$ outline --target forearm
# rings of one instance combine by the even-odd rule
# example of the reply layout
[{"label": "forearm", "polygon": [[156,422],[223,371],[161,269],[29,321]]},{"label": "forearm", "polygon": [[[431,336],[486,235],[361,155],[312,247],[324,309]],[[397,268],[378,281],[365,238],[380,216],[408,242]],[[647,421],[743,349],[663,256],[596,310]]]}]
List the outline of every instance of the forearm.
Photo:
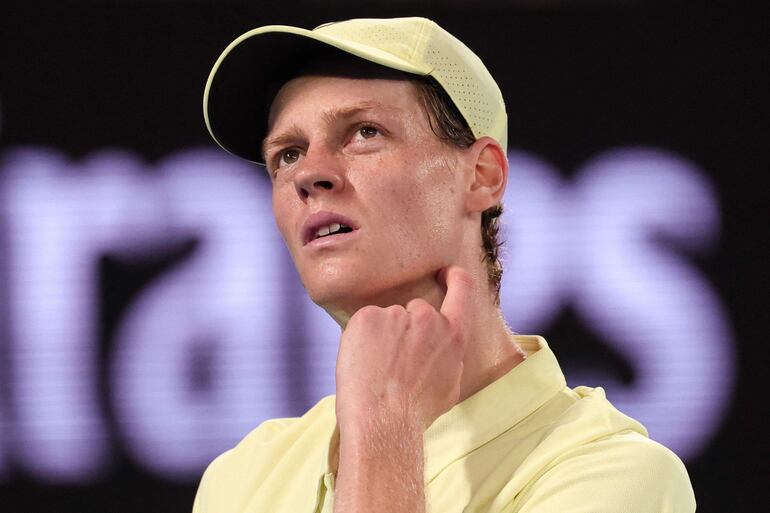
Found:
[{"label": "forearm", "polygon": [[473,277],[460,267],[450,267],[437,274],[436,279],[445,285],[446,293],[439,312],[423,298],[412,299],[406,306],[394,305],[384,308],[371,305],[359,309],[350,319],[341,336],[336,372],[337,382],[336,416],[339,426],[339,453],[335,495],[335,513],[425,513],[423,433],[437,418],[457,404],[460,394],[471,293],[474,288]]},{"label": "forearm", "polygon": [[381,419],[353,428],[341,427],[340,438],[339,466],[337,474],[334,513],[425,513],[423,440],[421,427],[391,417]]}]

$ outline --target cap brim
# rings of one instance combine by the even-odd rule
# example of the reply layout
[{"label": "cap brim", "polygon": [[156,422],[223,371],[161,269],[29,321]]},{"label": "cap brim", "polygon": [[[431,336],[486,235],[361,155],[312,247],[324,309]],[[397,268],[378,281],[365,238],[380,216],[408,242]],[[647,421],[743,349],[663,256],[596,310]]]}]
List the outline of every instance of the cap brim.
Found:
[{"label": "cap brim", "polygon": [[295,27],[275,25],[258,28],[244,34],[230,44],[219,57],[212,69],[205,88],[203,102],[204,117],[210,134],[219,145],[229,152],[256,163],[262,163],[261,145],[266,133],[269,108],[275,94],[283,83],[295,75],[309,62],[325,58],[330,54],[342,52],[394,69],[414,74],[427,75],[431,70],[417,68],[412,64],[384,51],[346,40],[342,40],[312,31]]}]

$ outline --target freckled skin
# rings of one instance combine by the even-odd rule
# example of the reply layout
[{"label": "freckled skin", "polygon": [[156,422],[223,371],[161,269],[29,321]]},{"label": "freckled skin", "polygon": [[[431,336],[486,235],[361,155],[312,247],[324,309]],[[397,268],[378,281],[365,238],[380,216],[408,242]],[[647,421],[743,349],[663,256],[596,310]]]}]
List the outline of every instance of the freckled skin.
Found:
[{"label": "freckled skin", "polygon": [[[435,287],[435,272],[457,259],[464,249],[469,234],[478,236],[479,217],[464,212],[462,194],[468,177],[456,169],[463,153],[438,139],[431,129],[428,118],[414,85],[408,81],[308,76],[289,81],[280,91],[272,106],[269,137],[291,131],[296,135],[291,144],[300,152],[296,161],[278,168],[269,161],[268,168],[276,175],[273,181],[273,208],[276,221],[310,297],[342,323],[361,307],[367,305],[405,304],[414,297],[422,297]],[[301,227],[308,215],[319,210],[330,210],[347,216],[361,226],[357,238],[343,246],[312,252],[303,247]],[[330,120],[326,114],[332,110],[371,101],[377,102],[388,108],[373,107],[349,118]],[[298,192],[297,182],[305,184],[330,180],[336,185],[332,189],[310,188],[311,194],[304,198]],[[371,123],[382,128],[373,138],[365,139],[360,136],[360,123]],[[286,147],[267,148],[267,161]]]}]

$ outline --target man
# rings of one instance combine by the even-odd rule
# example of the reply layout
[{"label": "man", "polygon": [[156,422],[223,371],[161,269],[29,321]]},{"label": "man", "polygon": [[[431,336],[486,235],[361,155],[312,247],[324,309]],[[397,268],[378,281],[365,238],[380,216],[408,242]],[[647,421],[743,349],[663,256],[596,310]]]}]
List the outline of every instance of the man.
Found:
[{"label": "man", "polygon": [[215,64],[205,91],[204,110],[209,131],[222,147],[251,161],[264,162],[272,183],[274,217],[310,297],[333,317],[342,328],[336,372],[337,396],[323,399],[301,418],[266,421],[207,468],[196,499],[194,512],[488,512],[692,512],[696,505],[684,466],[670,451],[649,440],[643,426],[612,408],[601,389],[568,388],[552,352],[541,338],[512,335],[497,306],[501,271],[497,259],[497,218],[507,179],[506,115],[501,92],[481,61],[467,47],[428,19],[407,18],[387,20],[354,20],[324,25],[312,31],[282,26],[257,28],[234,41]]}]

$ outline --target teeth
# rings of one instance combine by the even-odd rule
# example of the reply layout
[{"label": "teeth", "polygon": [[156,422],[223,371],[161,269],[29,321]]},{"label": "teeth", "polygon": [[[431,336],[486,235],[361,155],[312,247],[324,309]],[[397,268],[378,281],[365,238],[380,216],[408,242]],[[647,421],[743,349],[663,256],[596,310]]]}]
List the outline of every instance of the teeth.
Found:
[{"label": "teeth", "polygon": [[341,225],[337,223],[333,223],[329,225],[319,228],[316,233],[316,238],[322,237],[331,234],[338,232],[341,229]]}]

